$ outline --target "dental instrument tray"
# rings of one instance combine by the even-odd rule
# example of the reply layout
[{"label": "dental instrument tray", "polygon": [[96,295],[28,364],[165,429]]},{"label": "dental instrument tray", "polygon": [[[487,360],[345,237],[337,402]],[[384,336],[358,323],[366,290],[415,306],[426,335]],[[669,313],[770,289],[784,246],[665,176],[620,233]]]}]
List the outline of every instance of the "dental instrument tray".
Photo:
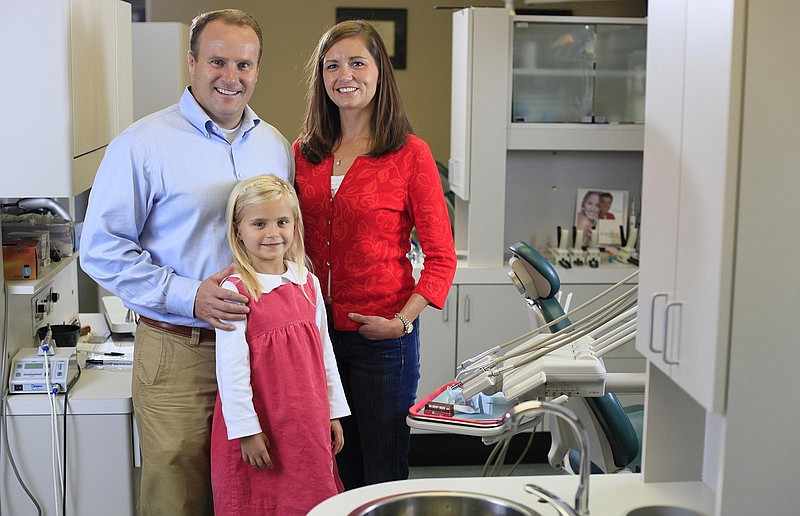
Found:
[{"label": "dental instrument tray", "polygon": [[488,396],[481,398],[481,411],[474,413],[465,413],[454,410],[452,416],[448,415],[450,411],[448,407],[453,405],[449,398],[448,388],[458,386],[458,382],[451,382],[442,386],[412,406],[407,417],[407,423],[411,428],[482,437],[493,437],[503,434],[507,429],[506,424],[506,416],[508,412],[516,403],[506,403]]}]

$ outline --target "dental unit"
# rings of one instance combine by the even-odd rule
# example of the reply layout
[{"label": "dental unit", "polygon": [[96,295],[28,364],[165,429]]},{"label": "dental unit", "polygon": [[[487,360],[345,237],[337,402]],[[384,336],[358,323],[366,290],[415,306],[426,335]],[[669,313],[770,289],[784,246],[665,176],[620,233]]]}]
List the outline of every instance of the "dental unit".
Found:
[{"label": "dental unit", "polygon": [[[637,277],[637,270],[603,292],[565,313],[557,297],[561,283],[551,263],[524,242],[513,243],[509,275],[534,314],[533,320],[541,322],[531,331],[461,362],[454,381],[413,407],[407,420],[412,427],[482,436],[485,444],[500,442],[517,433],[529,430],[541,423],[542,417],[522,419],[509,427],[507,419],[517,413],[512,409],[522,403],[535,400],[564,405],[575,413],[589,431],[593,464],[608,473],[626,470],[639,455],[639,440],[628,416],[613,392],[643,392],[644,380],[637,375],[621,373],[614,375],[607,373],[601,357],[636,338],[637,286],[629,284]],[[572,431],[556,418],[550,418],[552,444],[548,459],[552,466],[573,471],[578,469],[577,442]],[[424,413],[425,403],[435,403],[439,411]],[[454,408],[452,415],[442,410],[449,405]]]}]

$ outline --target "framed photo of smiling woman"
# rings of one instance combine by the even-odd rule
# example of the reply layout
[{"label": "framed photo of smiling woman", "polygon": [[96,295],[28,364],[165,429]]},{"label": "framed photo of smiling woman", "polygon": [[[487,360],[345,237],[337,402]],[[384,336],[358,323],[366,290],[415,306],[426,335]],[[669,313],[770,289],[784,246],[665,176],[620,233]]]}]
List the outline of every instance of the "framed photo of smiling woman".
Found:
[{"label": "framed photo of smiling woman", "polygon": [[336,23],[347,20],[363,20],[371,24],[380,35],[383,40],[391,60],[392,65],[395,70],[406,69],[407,17],[407,9],[363,8],[336,8]]}]

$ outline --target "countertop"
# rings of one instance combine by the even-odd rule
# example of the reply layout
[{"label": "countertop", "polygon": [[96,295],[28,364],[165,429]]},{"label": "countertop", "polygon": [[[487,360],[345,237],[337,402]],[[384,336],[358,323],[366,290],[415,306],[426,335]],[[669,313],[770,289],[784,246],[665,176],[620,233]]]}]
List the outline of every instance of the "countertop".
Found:
[{"label": "countertop", "polygon": [[[131,392],[131,369],[90,369],[82,370],[79,378],[67,393],[68,407],[68,414],[76,415],[99,414],[130,414],[133,410]],[[10,394],[7,400],[7,414],[13,416],[50,414],[50,408],[48,398],[46,394]],[[56,395],[58,413],[63,413],[64,395]]]},{"label": "countertop", "polygon": [[[131,388],[132,367],[82,367],[79,378],[67,393],[68,414],[77,415],[100,414],[129,414],[133,412]],[[12,394],[8,396],[7,411],[8,415],[38,415],[51,413],[47,394],[28,394]],[[109,331],[102,314],[80,314],[81,324],[89,324],[99,331]],[[117,342],[121,345],[132,344],[133,335],[113,334],[110,339],[112,343]],[[58,412],[63,414],[64,406],[64,395],[56,395],[56,403]],[[84,354],[78,352],[78,364],[83,365]]]},{"label": "countertop", "polygon": [[[638,268],[632,265],[615,262],[603,262],[599,268],[581,267],[574,267],[567,269],[556,265],[556,271],[562,284],[613,284],[623,279],[637,270]],[[459,256],[453,284],[512,284],[508,274],[510,268],[507,264],[500,266],[471,266],[463,256]],[[414,277],[418,278],[423,265],[418,262],[414,264]]]},{"label": "countertop", "polygon": [[[504,498],[533,508],[543,516],[556,515],[556,511],[524,491],[525,484],[534,484],[550,491],[574,507],[574,498],[578,483],[578,477],[569,475],[549,475],[544,476],[495,477],[487,478],[439,478],[406,480],[368,486],[340,494],[318,505],[310,512],[308,516],[330,516],[345,515],[367,502],[383,497],[408,492],[431,490],[465,491]],[[659,505],[675,506],[693,510],[710,515],[714,512],[715,494],[701,482],[643,483],[641,474],[617,474],[613,475],[592,475],[589,484],[589,508],[592,516],[625,516],[633,509],[646,506]]]}]

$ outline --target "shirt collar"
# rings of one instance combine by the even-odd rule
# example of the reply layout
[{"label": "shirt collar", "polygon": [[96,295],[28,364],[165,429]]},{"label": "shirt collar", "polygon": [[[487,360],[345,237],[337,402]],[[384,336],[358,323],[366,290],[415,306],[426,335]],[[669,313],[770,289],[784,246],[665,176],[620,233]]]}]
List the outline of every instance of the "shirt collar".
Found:
[{"label": "shirt collar", "polygon": [[[179,108],[189,122],[206,136],[210,138],[214,131],[218,126],[208,115],[192,94],[188,85],[182,95],[179,101]],[[242,138],[246,137],[246,134],[262,122],[260,119],[250,107],[246,104],[241,125],[241,130]],[[221,131],[216,131],[216,135],[222,135]]]},{"label": "shirt collar", "polygon": [[266,294],[285,283],[294,283],[298,285],[304,285],[306,282],[306,277],[300,277],[298,265],[293,262],[287,261],[287,270],[283,275],[258,274],[258,278],[262,289],[262,294]]}]

